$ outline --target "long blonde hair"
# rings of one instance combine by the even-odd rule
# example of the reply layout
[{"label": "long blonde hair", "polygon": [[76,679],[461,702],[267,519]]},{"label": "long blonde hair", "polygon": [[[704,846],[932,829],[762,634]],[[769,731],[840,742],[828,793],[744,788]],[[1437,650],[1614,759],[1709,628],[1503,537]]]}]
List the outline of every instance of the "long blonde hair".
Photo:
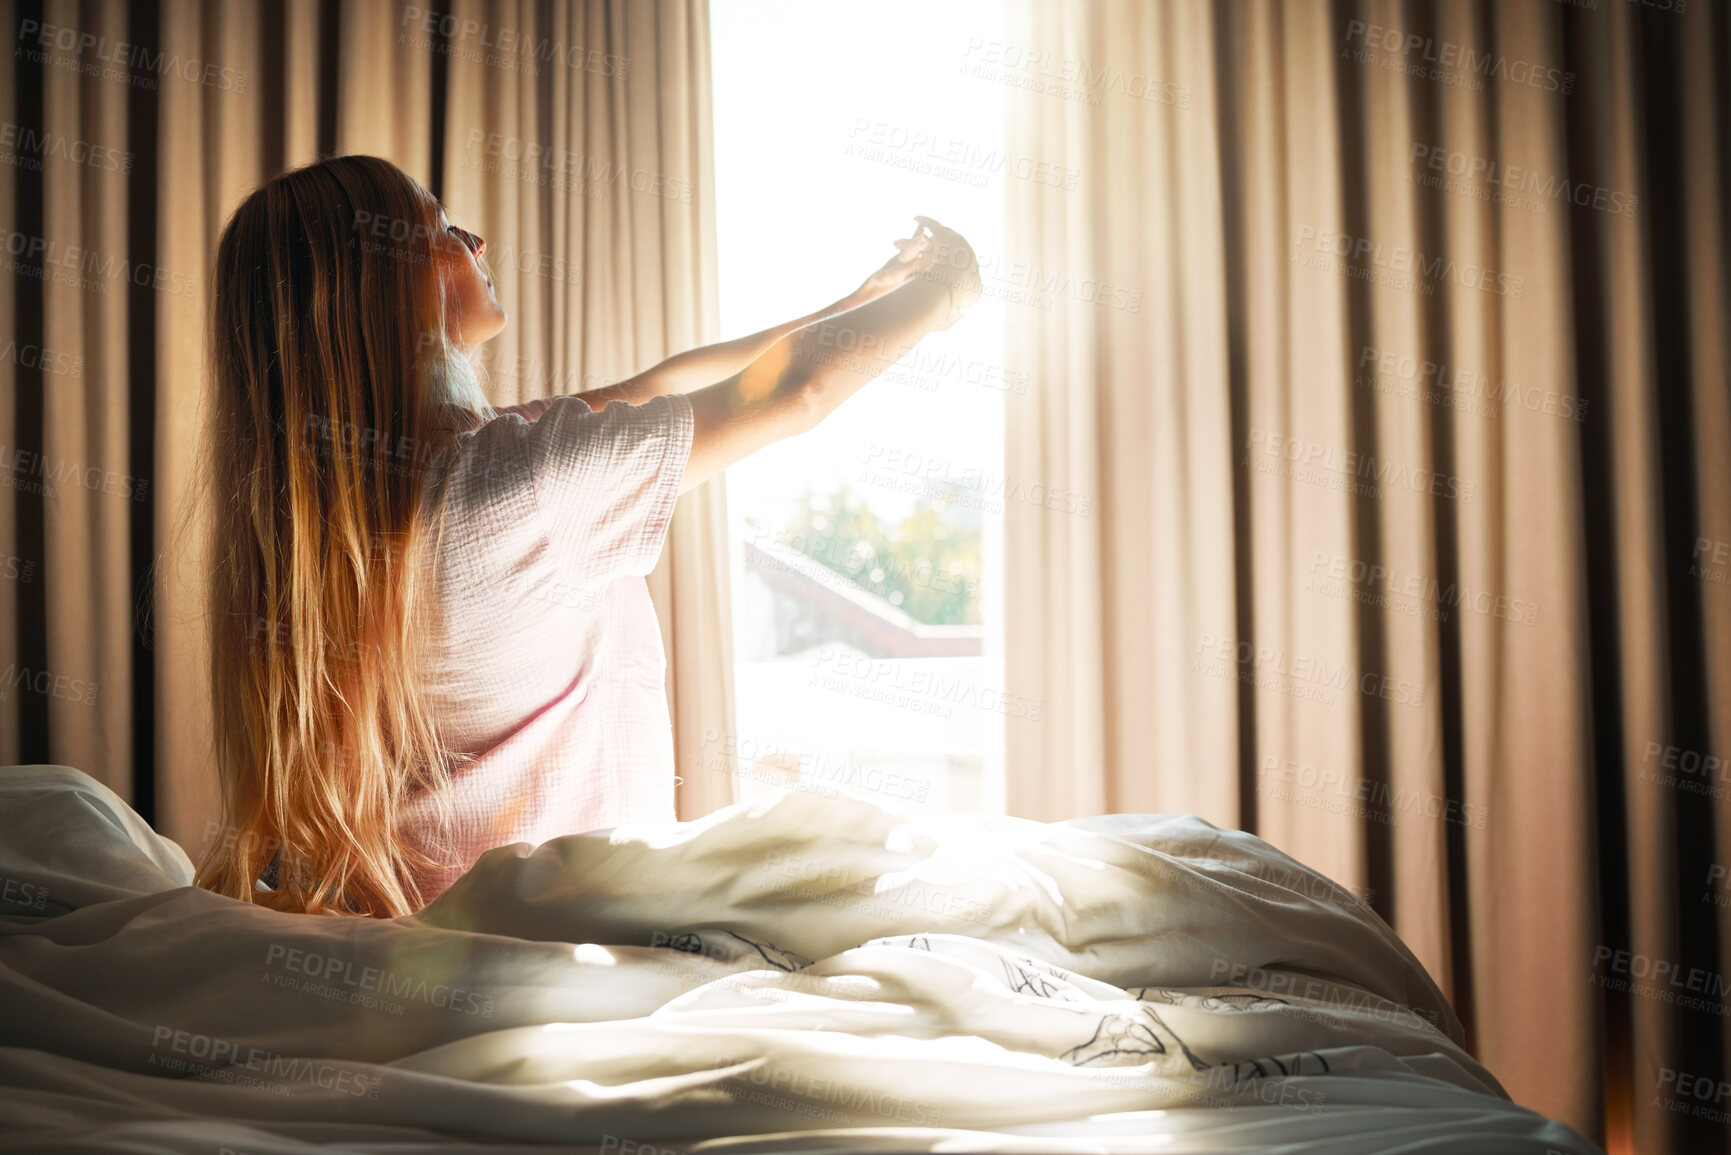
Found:
[{"label": "long blonde hair", "polygon": [[459,434],[492,415],[478,381],[447,328],[448,285],[433,245],[444,231],[439,201],[395,165],[374,156],[339,156],[283,173],[257,189],[237,208],[220,236],[213,278],[213,395],[208,462],[213,500],[208,572],[215,753],[227,823],[202,859],[196,883],[222,894],[283,909],[395,917],[422,905],[413,878],[438,859],[398,839],[398,806],[412,791],[430,790],[443,800],[450,759],[414,674],[424,603],[418,575],[431,529],[443,527],[444,487],[425,493]]}]

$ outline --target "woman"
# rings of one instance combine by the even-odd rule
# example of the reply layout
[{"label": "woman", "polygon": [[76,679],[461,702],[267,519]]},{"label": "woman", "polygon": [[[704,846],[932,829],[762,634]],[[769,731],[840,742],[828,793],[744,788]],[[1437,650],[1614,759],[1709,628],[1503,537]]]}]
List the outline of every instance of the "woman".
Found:
[{"label": "woman", "polygon": [[255,191],[235,212],[219,240],[215,273],[211,663],[217,760],[229,828],[201,863],[200,886],[283,909],[395,917],[420,908],[492,846],[638,821],[673,820],[673,763],[660,637],[643,578],[655,564],[676,497],[767,444],[809,429],[930,331],[950,326],[980,294],[977,264],[965,240],[925,218],[894,259],[830,309],[762,333],[681,354],[617,386],[493,411],[471,368],[476,349],[507,323],[483,258],[485,242],[451,223],[436,198],[384,159],[345,155],[285,173]]}]

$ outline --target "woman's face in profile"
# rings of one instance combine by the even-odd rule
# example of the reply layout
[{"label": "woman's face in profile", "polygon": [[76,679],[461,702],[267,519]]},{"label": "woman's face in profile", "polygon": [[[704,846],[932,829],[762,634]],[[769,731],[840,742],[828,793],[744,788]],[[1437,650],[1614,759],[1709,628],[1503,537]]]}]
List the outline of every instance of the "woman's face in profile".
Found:
[{"label": "woman's face in profile", "polygon": [[485,248],[484,239],[451,224],[447,213],[441,205],[441,232],[434,240],[434,256],[452,288],[448,303],[447,325],[459,346],[467,352],[499,333],[507,323],[507,315],[497,298],[492,283],[478,260]]}]

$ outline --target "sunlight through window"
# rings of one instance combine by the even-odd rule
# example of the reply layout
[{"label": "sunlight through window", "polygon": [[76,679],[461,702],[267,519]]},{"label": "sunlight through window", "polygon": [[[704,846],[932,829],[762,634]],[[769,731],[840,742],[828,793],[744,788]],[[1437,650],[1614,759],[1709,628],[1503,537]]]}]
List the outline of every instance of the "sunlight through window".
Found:
[{"label": "sunlight through window", "polygon": [[[828,795],[843,787],[907,810],[1003,810],[1001,525],[1004,366],[1002,306],[988,295],[951,331],[934,334],[810,433],[762,452],[729,471],[737,726],[729,739],[743,799],[784,784]],[[814,311],[846,295],[895,252],[890,242],[913,232],[915,214],[931,216],[966,236],[985,266],[1002,249],[1005,90],[967,72],[969,48],[1002,35],[998,3],[855,5],[718,0],[712,5],[721,323],[723,337],[753,332]]]}]

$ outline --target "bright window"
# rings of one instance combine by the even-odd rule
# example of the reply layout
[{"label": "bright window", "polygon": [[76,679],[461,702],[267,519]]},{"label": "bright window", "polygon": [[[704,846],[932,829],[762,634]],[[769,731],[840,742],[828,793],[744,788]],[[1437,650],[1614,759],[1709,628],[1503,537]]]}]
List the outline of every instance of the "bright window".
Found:
[{"label": "bright window", "polygon": [[[772,447],[729,471],[737,722],[733,743],[743,798],[786,783],[822,792],[841,785],[914,809],[1000,811],[1003,804],[1001,531],[1004,370],[1002,306],[988,295],[958,327],[928,339],[809,434]],[[996,2],[771,3],[764,0],[711,0],[721,324],[725,336],[749,334],[843,297],[894,252],[891,240],[912,233],[915,213],[933,217],[966,235],[985,265],[1002,249],[1004,89],[966,73],[969,58],[1001,38],[1002,14]]]}]

